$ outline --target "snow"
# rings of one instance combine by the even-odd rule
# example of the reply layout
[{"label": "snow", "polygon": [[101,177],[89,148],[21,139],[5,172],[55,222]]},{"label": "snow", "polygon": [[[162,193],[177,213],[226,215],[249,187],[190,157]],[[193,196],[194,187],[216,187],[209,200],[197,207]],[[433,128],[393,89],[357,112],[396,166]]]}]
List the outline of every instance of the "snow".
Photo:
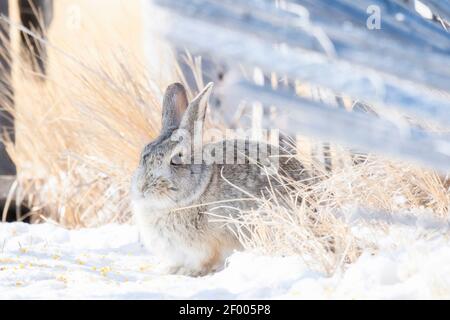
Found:
[{"label": "snow", "polygon": [[374,253],[364,252],[356,262],[345,269],[330,276],[310,269],[300,256],[280,257],[271,257],[252,252],[236,252],[230,257],[226,268],[215,274],[199,278],[164,274],[158,259],[145,250],[139,243],[136,227],[129,225],[109,225],[91,229],[69,230],[50,224],[31,225],[22,223],[0,224],[0,299],[81,299],[159,299],[163,298],[190,299],[252,299],[256,298],[297,299],[327,299],[331,298],[358,299],[380,298],[387,299],[450,298],[450,248],[448,236],[448,224],[439,224],[440,228],[424,219],[409,219],[407,215],[400,223],[393,222],[377,234],[362,227],[354,230],[362,235],[377,237],[378,250]]}]

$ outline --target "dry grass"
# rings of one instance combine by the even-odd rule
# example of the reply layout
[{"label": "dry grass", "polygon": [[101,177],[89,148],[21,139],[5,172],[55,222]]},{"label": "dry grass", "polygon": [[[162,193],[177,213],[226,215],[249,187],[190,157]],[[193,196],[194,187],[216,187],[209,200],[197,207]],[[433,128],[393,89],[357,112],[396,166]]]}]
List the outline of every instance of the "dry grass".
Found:
[{"label": "dry grass", "polygon": [[[93,34],[87,39],[79,40],[73,49],[68,43],[60,43],[61,34],[50,29],[49,72],[44,81],[32,74],[25,63],[15,63],[13,82],[17,93],[15,109],[11,110],[16,120],[17,144],[7,142],[9,152],[18,168],[18,197],[27,195],[24,200],[31,208],[35,221],[50,220],[68,227],[94,226],[110,222],[124,222],[130,219],[128,192],[131,174],[136,166],[141,148],[159,131],[161,90],[166,84],[160,82],[145,71],[142,57],[136,47],[113,47],[110,43],[123,43],[123,33]],[[307,187],[297,182],[297,187],[283,200],[278,194],[269,199],[262,199],[259,211],[243,212],[239,220],[232,221],[240,226],[239,237],[246,248],[261,248],[270,253],[284,254],[301,253],[309,263],[320,266],[330,273],[343,264],[355,260],[362,246],[373,246],[353,236],[350,227],[337,213],[346,208],[364,206],[390,214],[400,211],[428,210],[439,217],[448,217],[450,201],[450,181],[433,172],[369,155],[365,162],[356,165],[346,160],[331,173],[320,170],[320,166],[315,164],[317,175],[323,177]],[[336,146],[333,157],[347,159],[349,152]],[[302,162],[313,162],[309,153],[299,155]],[[13,59],[17,62],[23,58],[13,49]],[[288,205],[279,205],[281,200]]]},{"label": "dry grass", "polygon": [[[72,35],[64,26],[64,13],[71,8],[70,1],[57,2],[55,19],[48,33],[48,72],[46,76],[36,75],[24,59],[16,45],[19,27],[13,21],[12,52],[13,67],[12,80],[15,92],[15,106],[11,111],[14,116],[16,125],[16,144],[8,143],[7,148],[17,167],[19,188],[18,198],[26,194],[25,201],[31,208],[35,221],[45,218],[70,227],[92,226],[114,221],[121,222],[129,219],[128,193],[130,176],[136,166],[141,148],[159,131],[161,85],[147,75],[139,49],[127,42],[126,35],[132,33],[137,36],[139,29],[138,22],[127,24],[125,30],[110,30],[107,37],[105,29],[111,21],[107,19],[101,20],[84,17]],[[87,6],[87,2],[80,1],[76,5]],[[118,2],[116,10],[120,9],[122,4]],[[103,9],[110,4],[104,2]]]},{"label": "dry grass", "polygon": [[285,197],[273,192],[269,198],[260,200],[261,208],[255,211],[240,212],[238,218],[224,221],[239,226],[238,235],[245,248],[258,249],[269,254],[301,254],[311,267],[322,270],[330,274],[358,258],[363,249],[376,250],[374,239],[362,239],[354,236],[351,230],[353,223],[348,223],[346,214],[358,214],[358,208],[372,210],[382,215],[380,221],[364,221],[366,227],[382,227],[391,215],[408,214],[429,214],[435,217],[448,219],[450,204],[450,180],[435,173],[402,163],[398,163],[374,156],[368,156],[365,162],[357,165],[349,165],[336,169],[332,174],[322,171],[323,176],[307,186],[296,181],[284,181],[296,187]]},{"label": "dry grass", "polygon": [[130,176],[137,164],[138,156],[144,144],[157,134],[159,123],[159,101],[156,94],[149,90],[145,78],[139,79],[133,74],[134,82],[128,80],[130,67],[119,64],[125,73],[117,74],[107,72],[108,68],[85,70],[78,74],[72,74],[74,78],[78,77],[77,85],[64,79],[48,79],[41,83],[26,82],[28,94],[20,99],[27,111],[19,109],[14,113],[16,121],[16,130],[20,135],[15,146],[9,145],[8,149],[18,169],[18,178],[25,194],[32,195],[33,210],[45,207],[45,216],[70,227],[92,226],[111,221],[123,221],[128,215],[127,196]]}]

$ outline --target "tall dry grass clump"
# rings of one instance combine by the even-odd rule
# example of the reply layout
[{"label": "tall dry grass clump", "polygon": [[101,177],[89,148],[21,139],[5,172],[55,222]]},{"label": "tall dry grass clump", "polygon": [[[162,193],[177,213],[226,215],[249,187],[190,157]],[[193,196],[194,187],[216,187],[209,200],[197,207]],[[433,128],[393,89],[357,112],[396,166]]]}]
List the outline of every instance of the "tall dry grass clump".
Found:
[{"label": "tall dry grass clump", "polygon": [[[23,112],[16,113],[17,125],[16,129],[20,134],[13,158],[18,167],[19,177],[30,195],[30,188],[38,191],[33,204],[45,207],[47,217],[70,226],[90,226],[113,221],[123,221],[129,217],[127,197],[131,174],[136,166],[141,148],[156,134],[159,124],[159,102],[156,93],[150,91],[144,79],[129,81],[127,73],[113,74],[106,71],[110,69],[105,68],[88,77],[84,74],[73,74],[80,79],[77,86],[64,85],[66,79],[49,79],[38,86],[42,90],[26,96],[24,103],[33,107],[33,113]],[[34,142],[30,145],[19,144],[22,139]],[[29,93],[36,88],[29,88]]]},{"label": "tall dry grass clump", "polygon": [[[313,183],[307,185],[294,181],[284,182],[294,187],[288,196],[282,197],[278,194],[272,194],[270,199],[260,199],[261,207],[258,211],[241,212],[239,218],[228,221],[240,226],[239,237],[246,248],[261,249],[268,254],[285,254],[302,253],[306,262],[331,274],[339,268],[356,260],[364,249],[376,252],[376,238],[362,238],[352,233],[352,228],[363,223],[366,228],[373,228],[374,233],[389,225],[392,217],[409,216],[424,216],[441,220],[445,226],[449,218],[450,202],[450,181],[449,177],[405,163],[397,162],[369,154],[362,163],[344,165],[328,172],[319,164],[315,164],[318,169]],[[377,215],[367,218],[362,212],[369,212]]]},{"label": "tall dry grass clump", "polygon": [[[30,40],[47,47],[47,71],[45,75],[36,72],[21,49],[13,45],[7,48],[13,69],[9,80],[14,90],[14,102],[6,95],[2,96],[1,105],[7,109],[15,119],[15,144],[8,134],[4,134],[8,151],[17,168],[16,200],[30,207],[33,222],[48,220],[70,227],[83,227],[99,225],[109,222],[123,222],[129,220],[130,215],[127,196],[132,172],[136,166],[142,147],[158,133],[160,114],[161,84],[149,77],[144,64],[126,48],[109,46],[102,43],[97,46],[91,42],[84,49],[80,43],[75,43],[76,49],[57,45],[10,21],[4,20],[16,33],[20,30],[28,35]],[[39,52],[35,52],[35,59],[40,59]]]}]

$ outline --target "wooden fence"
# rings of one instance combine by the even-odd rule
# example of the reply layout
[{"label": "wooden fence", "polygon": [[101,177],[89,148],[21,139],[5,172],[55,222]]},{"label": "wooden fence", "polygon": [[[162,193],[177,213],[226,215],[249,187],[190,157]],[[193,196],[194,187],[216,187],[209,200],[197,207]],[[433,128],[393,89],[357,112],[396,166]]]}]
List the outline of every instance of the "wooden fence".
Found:
[{"label": "wooden fence", "polygon": [[[220,74],[216,95],[221,98],[221,107],[230,115],[242,100],[258,101],[266,107],[277,106],[277,117],[263,117],[263,126],[270,128],[278,128],[290,134],[306,134],[327,141],[332,141],[364,151],[384,154],[407,160],[445,172],[450,172],[450,34],[447,30],[450,17],[450,0],[422,0],[419,4],[432,13],[432,19],[427,19],[416,10],[416,2],[412,0],[299,0],[284,1],[264,0],[191,0],[187,1],[169,0],[153,0],[167,15],[170,27],[158,29],[158,25],[152,26],[180,50],[187,48],[191,53],[201,55],[209,62],[210,70],[205,70],[207,76],[215,73],[214,65],[227,72]],[[331,91],[338,97],[349,97],[353,101],[370,105],[374,113],[352,112],[324,101],[316,101],[293,94],[297,82],[311,84]],[[257,84],[241,70],[260,69],[266,80]],[[274,90],[269,80],[275,75],[276,79],[285,78],[286,88]],[[432,124],[433,130],[424,130],[423,123]]]}]

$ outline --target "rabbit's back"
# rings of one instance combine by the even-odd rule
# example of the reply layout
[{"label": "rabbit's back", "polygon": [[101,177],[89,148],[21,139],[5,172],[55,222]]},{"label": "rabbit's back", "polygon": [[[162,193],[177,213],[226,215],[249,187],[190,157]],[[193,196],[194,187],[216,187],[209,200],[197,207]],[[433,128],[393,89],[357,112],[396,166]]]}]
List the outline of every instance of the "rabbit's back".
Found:
[{"label": "rabbit's back", "polygon": [[[207,188],[199,200],[199,203],[209,204],[204,207],[211,216],[238,217],[244,211],[257,208],[259,204],[258,198],[271,196],[273,192],[280,194],[286,194],[292,190],[289,183],[294,181],[307,183],[309,179],[309,174],[301,163],[291,154],[291,150],[280,149],[276,154],[266,154],[262,153],[263,157],[268,156],[276,161],[275,172],[273,168],[267,168],[263,166],[266,159],[260,157],[261,153],[258,153],[258,159],[251,159],[251,155],[252,141],[233,140],[235,142],[223,141],[216,143],[225,149],[227,144],[234,146],[234,158],[232,163],[213,164],[211,178]],[[274,149],[274,147],[258,141],[258,148],[267,150]],[[245,154],[245,163],[238,163],[238,156],[241,153]],[[242,156],[240,160],[242,162]]]}]

